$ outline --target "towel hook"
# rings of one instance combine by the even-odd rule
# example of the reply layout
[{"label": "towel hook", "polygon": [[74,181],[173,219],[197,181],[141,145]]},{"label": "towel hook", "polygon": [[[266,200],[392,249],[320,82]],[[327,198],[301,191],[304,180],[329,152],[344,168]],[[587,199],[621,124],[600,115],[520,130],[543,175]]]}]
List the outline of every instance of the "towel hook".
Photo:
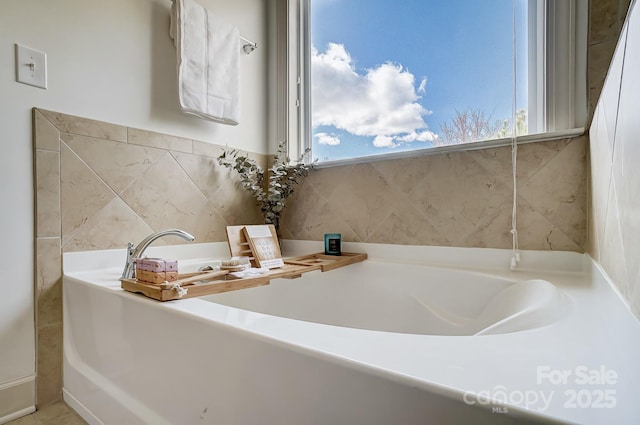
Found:
[{"label": "towel hook", "polygon": [[257,43],[251,41],[242,36],[238,37],[247,44],[242,45],[243,51],[247,54],[252,53],[255,49],[259,48],[258,47]]}]

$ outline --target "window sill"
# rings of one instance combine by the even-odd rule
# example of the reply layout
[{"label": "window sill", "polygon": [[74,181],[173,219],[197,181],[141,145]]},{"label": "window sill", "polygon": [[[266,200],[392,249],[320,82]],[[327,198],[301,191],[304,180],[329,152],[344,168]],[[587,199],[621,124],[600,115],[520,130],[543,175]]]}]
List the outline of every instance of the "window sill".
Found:
[{"label": "window sill", "polygon": [[[338,166],[390,160],[396,159],[413,158],[429,155],[494,148],[499,147],[509,146],[513,143],[511,138],[505,138],[455,145],[451,145],[391,153],[344,159],[330,161],[318,162],[314,163],[314,168],[318,169]],[[540,142],[577,137],[585,134],[585,128],[575,128],[556,132],[542,133],[523,136],[517,138],[517,145]]]}]

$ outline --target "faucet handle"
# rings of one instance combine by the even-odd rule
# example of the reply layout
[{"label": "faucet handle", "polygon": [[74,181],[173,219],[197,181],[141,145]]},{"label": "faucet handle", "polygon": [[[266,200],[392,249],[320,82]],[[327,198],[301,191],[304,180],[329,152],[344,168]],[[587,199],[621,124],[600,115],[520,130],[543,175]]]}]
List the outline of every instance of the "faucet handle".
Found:
[{"label": "faucet handle", "polygon": [[121,279],[125,279],[132,278],[134,274],[133,275],[134,265],[135,267],[133,255],[135,250],[133,242],[129,242],[127,246],[125,266]]}]

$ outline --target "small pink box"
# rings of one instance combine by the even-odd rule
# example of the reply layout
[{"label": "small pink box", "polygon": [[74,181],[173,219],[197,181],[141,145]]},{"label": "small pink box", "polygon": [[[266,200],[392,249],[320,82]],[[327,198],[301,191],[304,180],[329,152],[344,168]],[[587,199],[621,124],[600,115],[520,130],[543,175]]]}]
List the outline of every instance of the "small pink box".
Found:
[{"label": "small pink box", "polygon": [[140,258],[135,260],[136,269],[139,270],[152,272],[156,273],[167,272],[178,272],[178,265],[176,260],[168,260],[156,258]]}]

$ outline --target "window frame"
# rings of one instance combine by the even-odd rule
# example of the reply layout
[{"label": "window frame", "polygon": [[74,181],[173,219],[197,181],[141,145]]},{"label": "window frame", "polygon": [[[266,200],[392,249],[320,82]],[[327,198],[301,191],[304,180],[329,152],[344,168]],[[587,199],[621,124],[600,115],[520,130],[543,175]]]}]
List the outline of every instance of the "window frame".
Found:
[{"label": "window frame", "polygon": [[[515,142],[519,144],[573,137],[584,134],[588,111],[586,74],[587,62],[588,0],[528,0],[529,14],[529,73],[535,72],[536,78],[529,80],[529,126],[533,121],[535,129],[545,125],[547,131],[515,137]],[[274,54],[270,56],[270,86],[276,91],[270,95],[272,116],[269,133],[269,152],[281,139],[288,142],[290,158],[299,158],[312,144],[311,106],[309,77],[310,70],[311,39],[309,30],[310,16],[309,0],[270,0],[273,6],[269,17],[270,41]],[[512,145],[512,138],[503,138],[462,144],[441,146],[318,162],[315,166],[319,168],[401,158],[408,158],[448,152],[476,150]],[[304,160],[311,162],[313,158],[309,156]],[[544,22],[552,22],[548,27]],[[540,92],[539,87],[546,88]]]}]

